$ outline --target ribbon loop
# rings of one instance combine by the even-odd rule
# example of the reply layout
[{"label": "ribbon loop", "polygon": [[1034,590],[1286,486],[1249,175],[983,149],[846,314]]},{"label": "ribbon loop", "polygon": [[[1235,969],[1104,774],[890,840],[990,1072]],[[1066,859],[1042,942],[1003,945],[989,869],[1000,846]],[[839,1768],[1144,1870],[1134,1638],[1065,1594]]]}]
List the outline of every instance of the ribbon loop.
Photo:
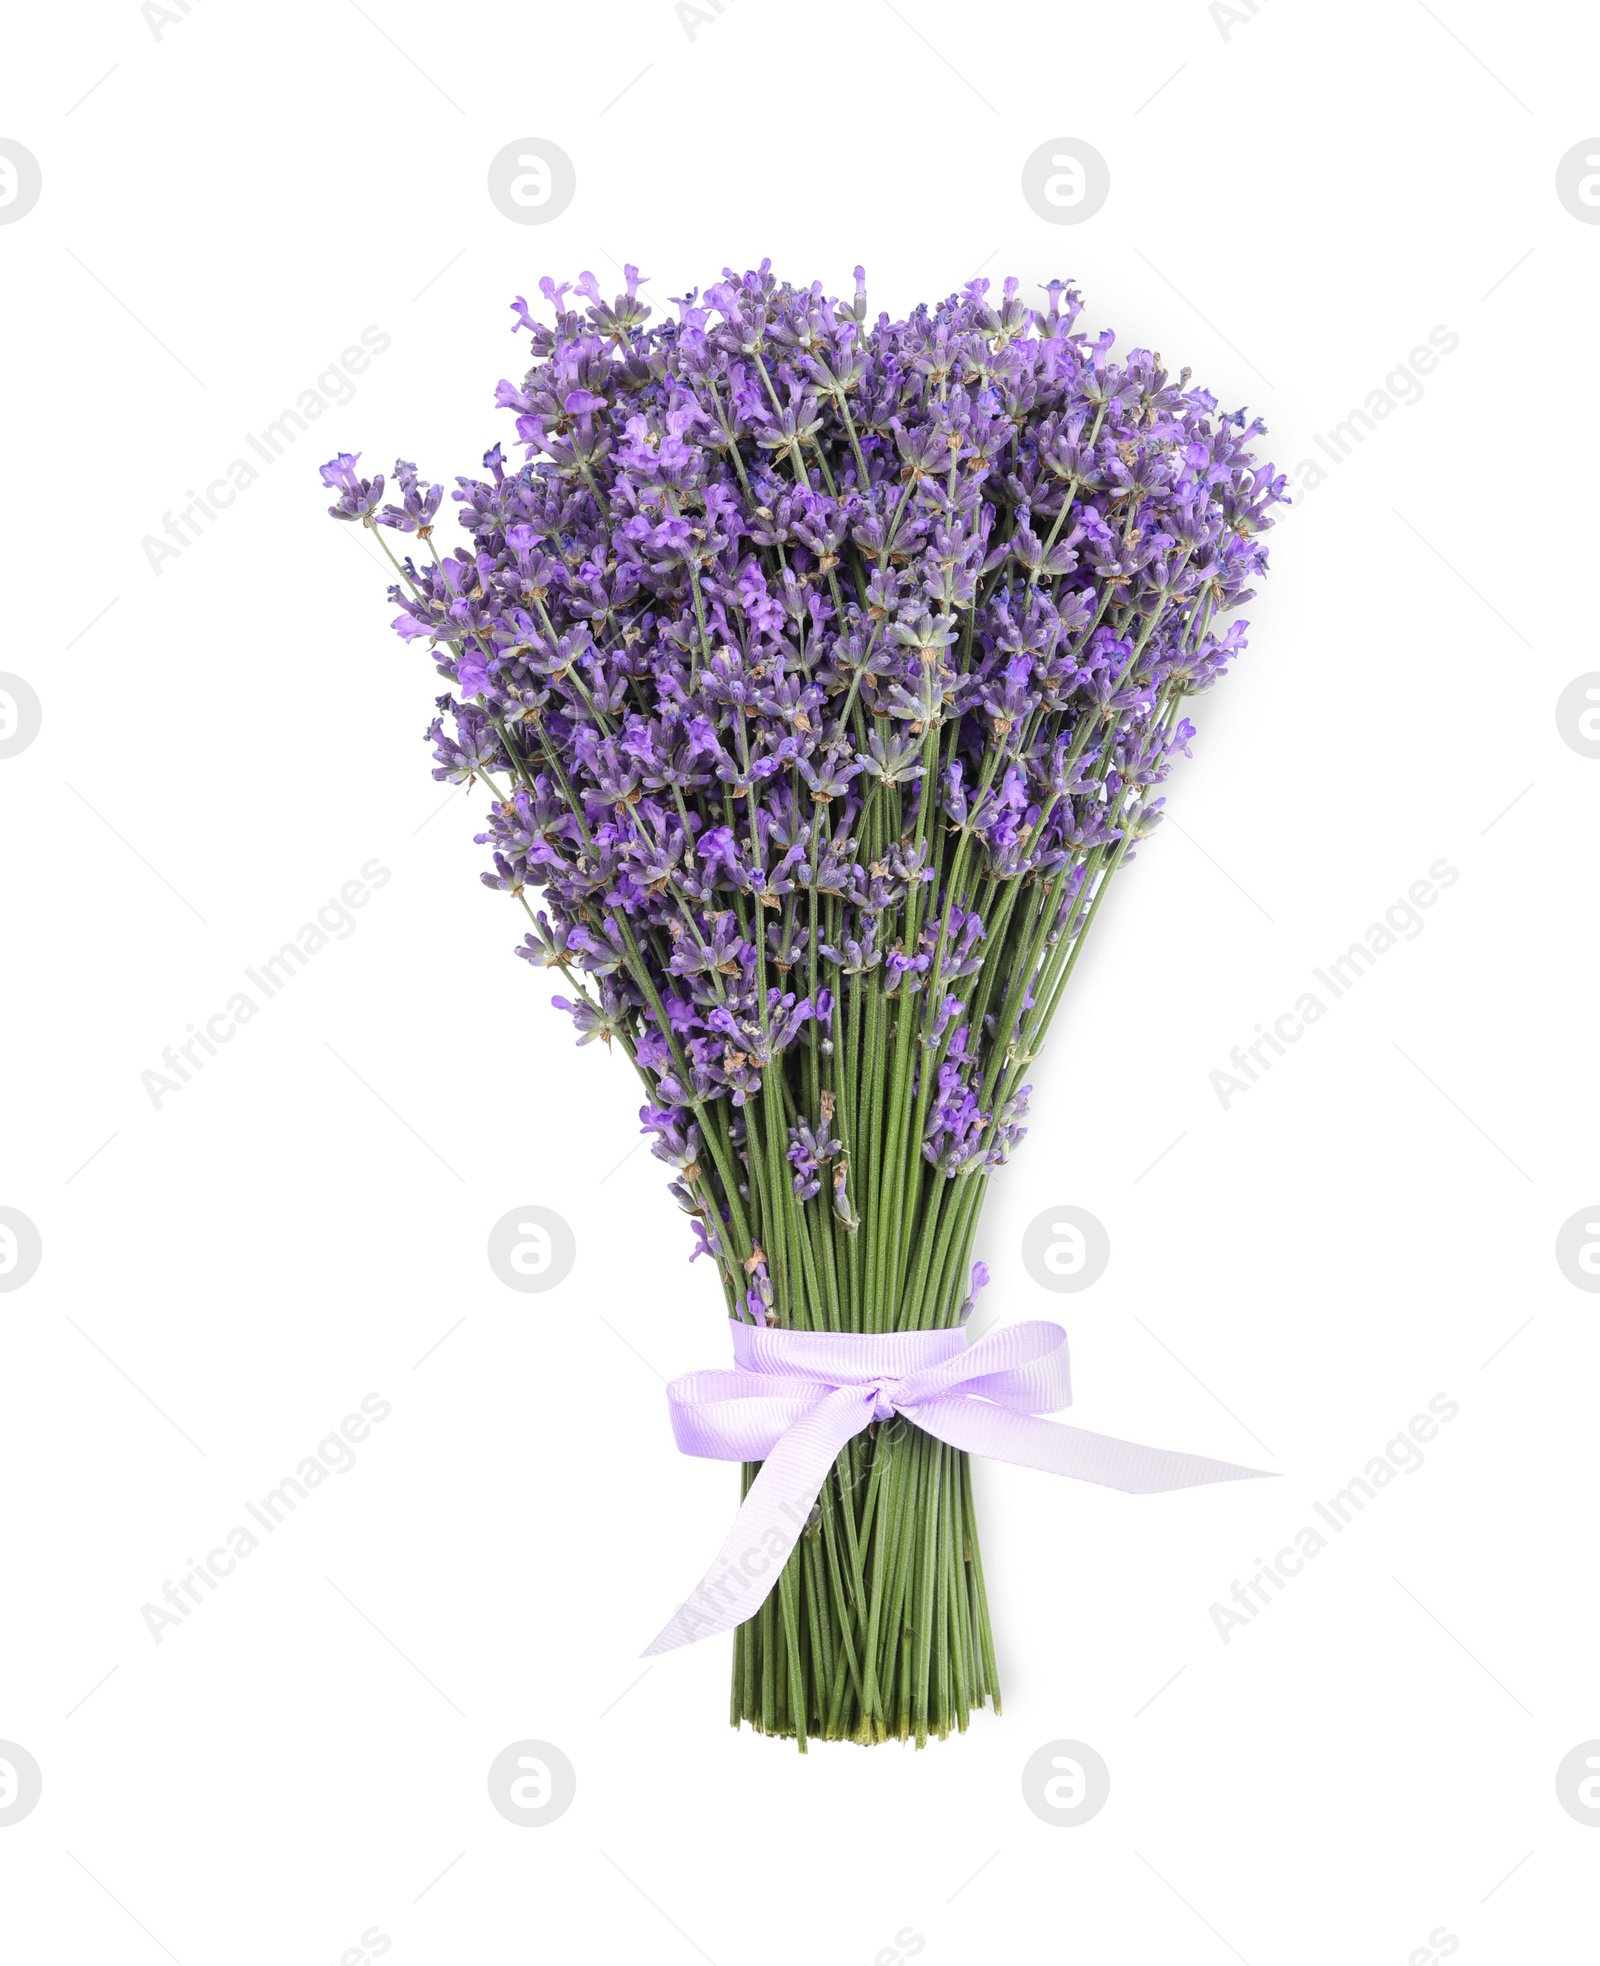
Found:
[{"label": "ribbon loop", "polygon": [[1267,1472],[1133,1443],[1045,1421],[1038,1416],[1072,1404],[1066,1332],[1048,1321],[1032,1321],[999,1329],[968,1346],[964,1330],[862,1334],[801,1332],[731,1323],[735,1368],[686,1374],[668,1386],[669,1413],[679,1451],[702,1457],[763,1463],[712,1566],[642,1656],[653,1656],[728,1630],[748,1619],[767,1597],[802,1531],[836,1457],[856,1434],[897,1414],[956,1449],[1134,1493],[1150,1493],[1262,1476]]}]

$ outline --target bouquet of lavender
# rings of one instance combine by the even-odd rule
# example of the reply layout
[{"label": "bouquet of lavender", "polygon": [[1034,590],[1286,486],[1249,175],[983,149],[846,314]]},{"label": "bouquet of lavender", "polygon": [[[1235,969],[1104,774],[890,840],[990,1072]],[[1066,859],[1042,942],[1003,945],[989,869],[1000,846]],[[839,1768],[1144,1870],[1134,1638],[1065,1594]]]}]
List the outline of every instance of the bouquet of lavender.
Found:
[{"label": "bouquet of lavender", "polygon": [[[1029,1070],[1113,877],[1161,817],[1157,788],[1194,733],[1182,710],[1242,650],[1244,622],[1222,623],[1267,563],[1262,537],[1285,485],[1249,451],[1260,430],[1140,348],[1115,361],[1112,335],[1077,331],[1078,293],[1054,281],[1041,311],[979,279],[937,306],[869,324],[861,270],[850,302],[777,282],[766,264],[674,302],[677,319],[650,328],[635,269],[609,304],[587,272],[574,288],[540,282],[553,324],[513,304],[535,359],[523,381],[497,387],[530,460],[510,470],[498,444],[453,494],[468,540],[441,556],[432,534],[442,492],[397,463],[397,503],[346,454],[322,469],[340,519],[416,535],[427,557],[395,560],[399,634],[427,645],[447,686],[430,732],[438,779],[487,788],[489,873],[527,918],[520,956],[561,973],[579,1038],[620,1049],[644,1082],[643,1121],[735,1321],[764,1330],[859,1334],[944,1331],[965,1323],[986,1275],[972,1250],[988,1181],[1024,1134]],[[897,1418],[859,1432],[839,1454],[773,1591],[735,1631],[732,1718],[797,1740],[943,1737],[999,1693],[966,1453]]]}]

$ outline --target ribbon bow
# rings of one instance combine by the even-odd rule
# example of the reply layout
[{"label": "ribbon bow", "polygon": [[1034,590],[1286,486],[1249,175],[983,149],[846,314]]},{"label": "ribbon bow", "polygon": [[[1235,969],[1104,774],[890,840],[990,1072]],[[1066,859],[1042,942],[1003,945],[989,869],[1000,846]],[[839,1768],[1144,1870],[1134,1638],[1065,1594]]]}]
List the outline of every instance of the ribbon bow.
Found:
[{"label": "ribbon bow", "polygon": [[1148,1493],[1256,1477],[1266,1472],[1112,1438],[1040,1419],[1072,1403],[1066,1333],[1056,1324],[1036,1320],[996,1330],[969,1346],[964,1328],[883,1334],[815,1333],[730,1323],[736,1368],[690,1373],[667,1387],[674,1436],[680,1451],[701,1457],[763,1464],[711,1569],[642,1656],[653,1656],[731,1629],[753,1615],[775,1585],[839,1452],[872,1423],[898,1415],[959,1450],[1135,1493]]}]

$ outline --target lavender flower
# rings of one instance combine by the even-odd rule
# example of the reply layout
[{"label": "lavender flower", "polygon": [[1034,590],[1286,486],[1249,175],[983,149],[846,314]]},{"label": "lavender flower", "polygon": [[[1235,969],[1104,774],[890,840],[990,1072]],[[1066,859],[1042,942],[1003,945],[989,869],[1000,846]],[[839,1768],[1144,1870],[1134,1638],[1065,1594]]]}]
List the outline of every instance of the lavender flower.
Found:
[{"label": "lavender flower", "polygon": [[[1139,348],[1117,361],[1111,336],[1077,331],[1078,293],[1053,282],[1048,313],[1023,307],[1013,280],[994,306],[984,280],[905,321],[866,323],[864,285],[849,304],[776,282],[767,265],[674,302],[676,319],[651,328],[636,270],[611,304],[587,273],[574,289],[542,282],[554,326],[515,303],[535,358],[522,382],[498,385],[530,461],[510,471],[498,445],[453,494],[468,540],[441,558],[431,536],[442,493],[402,460],[393,504],[347,453],[322,468],[339,517],[416,535],[430,556],[397,564],[400,633],[429,644],[449,689],[430,732],[440,776],[489,788],[487,883],[513,896],[534,924],[519,953],[566,974],[579,1040],[619,1045],[646,1081],[645,1127],[668,1146],[694,1132],[707,1146],[680,1180],[721,1252],[731,1307],[743,1301],[742,1264],[762,1246],[782,1321],[876,1328],[916,1320],[913,1252],[955,1205],[940,1191],[1005,1159],[1024,1132],[1022,1079],[1105,883],[1160,817],[1156,789],[1194,734],[1179,705],[1215,682],[1245,645],[1223,614],[1249,598],[1284,482],[1251,455],[1259,429]],[[841,1171],[871,1232],[871,1261],[835,1246]],[[919,1147],[926,1174],[913,1179],[864,1142],[874,1132]]]},{"label": "lavender flower", "polygon": [[[321,469],[338,518],[370,528],[396,568],[397,633],[429,649],[445,688],[428,732],[436,777],[487,791],[485,882],[524,912],[523,958],[560,976],[578,1039],[624,1053],[644,1084],[642,1120],[736,1319],[860,1332],[948,1326],[967,1319],[988,1273],[971,1256],[986,1181],[1023,1138],[1031,1067],[1110,881],[1161,819],[1160,787],[1195,735],[1183,705],[1215,684],[1245,647],[1243,620],[1286,481],[1253,455],[1262,428],[1141,350],[1078,329],[1078,292],[1053,281],[1042,311],[979,278],[936,306],[869,323],[863,273],[849,302],[777,281],[766,263],[672,301],[673,317],[653,324],[636,268],[610,303],[593,277],[539,287],[552,320],[515,301],[532,366],[494,392],[526,454],[517,468],[497,443],[451,493],[465,537],[442,554],[433,534],[443,492],[397,462],[394,501],[345,453]],[[820,1725],[878,1739],[890,1719],[873,1686],[910,1685],[897,1613],[866,1684],[828,1698],[790,1655],[789,1732]],[[982,1586],[957,1580],[945,1643],[993,1691]],[[974,1531],[959,1489],[940,1506],[940,1562],[958,1573]],[[823,1592],[822,1631],[858,1617],[865,1570],[851,1593]],[[860,1500],[846,1457],[829,1492],[841,1510]],[[427,552],[396,560],[389,531]]]}]

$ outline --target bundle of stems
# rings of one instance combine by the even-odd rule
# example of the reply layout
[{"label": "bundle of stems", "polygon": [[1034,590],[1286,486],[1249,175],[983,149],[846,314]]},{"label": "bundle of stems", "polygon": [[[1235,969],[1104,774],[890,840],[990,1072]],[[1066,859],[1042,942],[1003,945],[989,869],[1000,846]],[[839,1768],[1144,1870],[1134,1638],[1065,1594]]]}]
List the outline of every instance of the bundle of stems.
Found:
[{"label": "bundle of stems", "polygon": [[[585,274],[580,312],[546,279],[553,329],[514,304],[536,358],[523,383],[498,385],[530,460],[509,472],[498,445],[454,493],[470,542],[442,556],[432,537],[442,491],[397,464],[398,504],[346,454],[323,468],[340,519],[417,535],[428,555],[394,560],[401,635],[428,643],[450,688],[431,731],[438,777],[489,789],[490,886],[511,894],[529,926],[518,954],[562,973],[579,1036],[623,1051],[646,1086],[643,1119],[735,1318],[801,1330],[865,1333],[942,1329],[967,1322],[986,1274],[972,1254],[989,1177],[1022,1138],[1032,1064],[1114,876],[1161,817],[1157,788],[1194,733],[1182,705],[1216,680],[1243,646],[1243,621],[1220,625],[1267,559],[1261,538],[1284,486],[1248,449],[1259,430],[1138,348],[1114,362],[1111,336],[1077,332],[1078,295],[1054,281],[1040,310],[979,280],[937,307],[868,326],[861,271],[851,303],[776,282],[765,266],[675,302],[678,320],[650,329],[635,272],[611,304]],[[797,1741],[941,1738],[999,1695],[967,1456],[900,1419],[874,1426],[841,1454],[776,1588],[735,1637],[732,1719]]]}]

